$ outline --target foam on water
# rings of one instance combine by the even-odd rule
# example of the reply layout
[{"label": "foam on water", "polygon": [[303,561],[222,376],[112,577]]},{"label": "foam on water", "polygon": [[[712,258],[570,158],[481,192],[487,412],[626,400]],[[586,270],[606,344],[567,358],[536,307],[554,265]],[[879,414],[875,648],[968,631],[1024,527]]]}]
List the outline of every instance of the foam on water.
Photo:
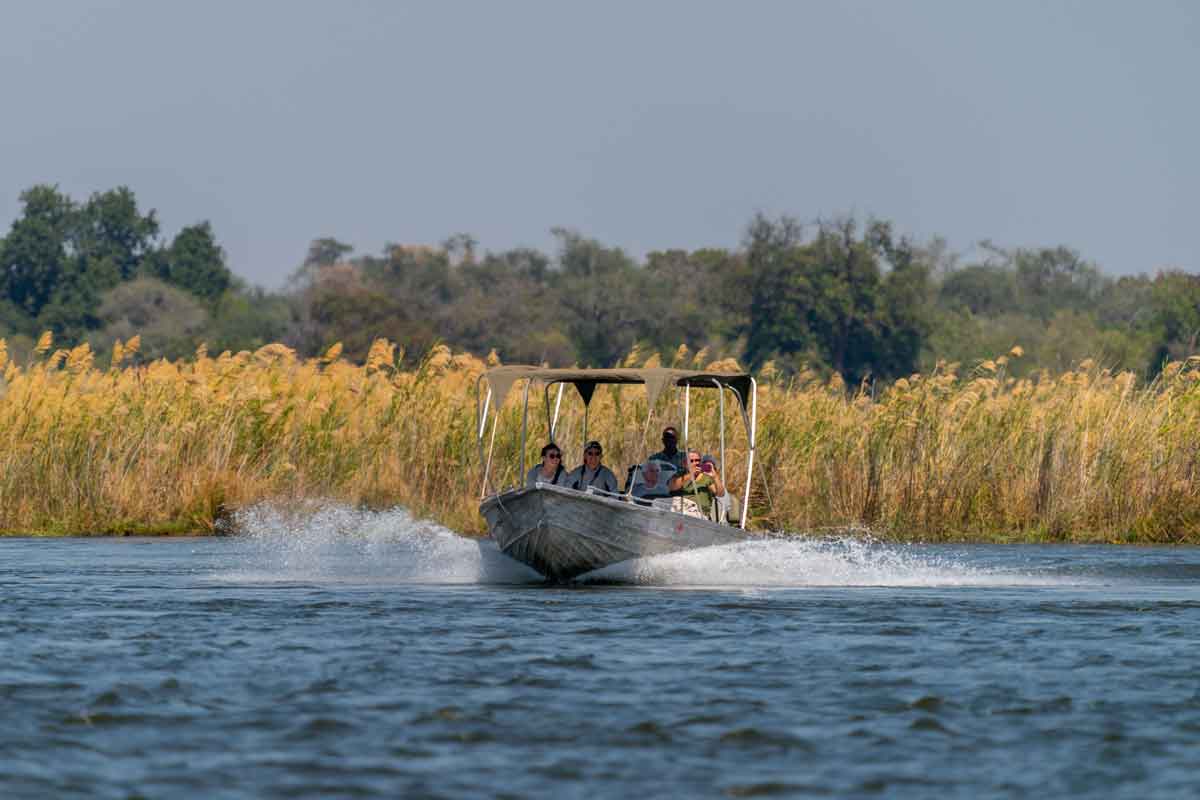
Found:
[{"label": "foam on water", "polygon": [[224,579],[249,582],[434,583],[526,583],[542,581],[536,572],[504,556],[491,541],[467,538],[434,523],[413,518],[406,510],[368,511],[334,503],[310,502],[299,508],[283,509],[266,503],[238,512],[233,525],[248,541],[245,565]]},{"label": "foam on water", "polygon": [[776,538],[694,550],[621,563],[589,574],[586,579],[662,585],[785,587],[850,586],[952,587],[957,586],[1041,586],[1064,585],[1069,581],[1060,576],[1038,575],[973,566],[960,556],[937,555],[913,546],[880,543],[869,538],[847,536],[818,539]]},{"label": "foam on water", "polygon": [[[311,502],[295,509],[262,504],[240,512],[234,522],[248,544],[244,566],[220,578],[249,582],[524,584],[541,582],[540,575],[500,553],[492,541],[467,538],[432,522],[414,519],[406,510],[369,511],[332,503]],[[580,582],[666,586],[805,587],[854,586],[944,587],[965,586],[1046,586],[1078,584],[1081,579],[1051,574],[1040,575],[973,565],[964,556],[934,552],[921,547],[882,543],[865,536],[820,538],[773,538],[629,561],[582,576]]]}]

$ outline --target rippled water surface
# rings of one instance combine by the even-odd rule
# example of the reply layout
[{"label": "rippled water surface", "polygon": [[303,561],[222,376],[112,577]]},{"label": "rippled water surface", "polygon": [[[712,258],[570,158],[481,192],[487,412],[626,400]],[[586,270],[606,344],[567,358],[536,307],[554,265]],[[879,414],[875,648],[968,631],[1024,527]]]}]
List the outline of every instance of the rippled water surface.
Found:
[{"label": "rippled water surface", "polygon": [[491,548],[396,512],[372,515],[334,508],[292,527],[265,512],[247,520],[251,536],[185,540],[0,540],[0,797],[624,797],[628,796],[1185,797],[1197,795],[1200,757],[1200,552],[1189,548],[897,546],[846,541],[772,541],[660,558],[612,569],[577,587],[548,588]]}]

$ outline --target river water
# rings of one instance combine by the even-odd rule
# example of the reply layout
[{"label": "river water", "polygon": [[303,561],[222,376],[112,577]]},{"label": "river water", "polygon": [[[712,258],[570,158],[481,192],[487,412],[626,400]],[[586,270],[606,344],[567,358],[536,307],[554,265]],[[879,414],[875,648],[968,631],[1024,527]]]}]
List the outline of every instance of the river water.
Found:
[{"label": "river water", "polygon": [[372,513],[329,507],[299,523],[259,510],[242,519],[249,534],[226,539],[0,539],[0,797],[790,797],[1192,797],[1200,790],[1200,582],[1200,552],[1195,549],[890,545],[853,540],[773,541],[658,558],[613,569],[575,587],[545,587],[494,549],[398,512]]}]

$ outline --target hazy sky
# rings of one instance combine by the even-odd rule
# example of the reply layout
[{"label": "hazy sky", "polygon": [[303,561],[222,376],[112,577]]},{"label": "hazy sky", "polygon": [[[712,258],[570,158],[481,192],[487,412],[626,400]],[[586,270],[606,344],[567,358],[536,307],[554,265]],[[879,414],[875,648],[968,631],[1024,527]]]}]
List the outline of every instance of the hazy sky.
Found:
[{"label": "hazy sky", "polygon": [[386,242],[435,243],[458,231],[475,234],[483,249],[552,248],[551,226],[567,226],[635,254],[668,247],[736,246],[754,211],[811,219],[848,212],[883,217],[920,239],[941,234],[960,252],[986,237],[1002,245],[1070,244],[1110,273],[1150,272],[1168,265],[1200,272],[1200,4],[1189,2],[665,2],[4,2],[0,12],[0,231],[19,213],[18,193],[37,182],[55,183],[81,201],[91,192],[128,184],[144,207],[157,209],[168,237],[184,225],[209,218],[237,274],[273,287],[301,261],[311,238],[331,235],[374,253]]}]

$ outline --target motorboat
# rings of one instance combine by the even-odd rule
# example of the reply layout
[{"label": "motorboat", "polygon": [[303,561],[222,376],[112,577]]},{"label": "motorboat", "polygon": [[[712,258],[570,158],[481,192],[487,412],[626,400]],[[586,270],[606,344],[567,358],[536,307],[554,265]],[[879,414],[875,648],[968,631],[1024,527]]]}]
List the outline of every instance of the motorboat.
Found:
[{"label": "motorboat", "polygon": [[[477,384],[476,435],[482,468],[480,514],[486,519],[490,536],[504,554],[530,567],[550,581],[564,583],[592,571],[628,560],[758,538],[746,530],[756,443],[756,382],[751,375],[663,368],[619,369],[558,369],[507,364],[482,373]],[[648,415],[665,389],[674,388],[683,397],[683,442],[686,448],[693,389],[718,391],[720,473],[725,486],[726,398],[731,396],[741,414],[747,439],[745,480],[739,513],[731,521],[729,513],[717,514],[715,519],[702,517],[672,497],[639,503],[633,493],[637,474],[623,492],[609,493],[593,487],[584,491],[544,482],[500,488],[493,484],[493,458],[501,408],[515,385],[523,388],[518,480],[525,480],[527,466],[531,389],[539,385],[544,393],[549,440],[555,443],[564,386],[574,386],[583,402],[583,441],[587,441],[588,412],[597,386],[607,384],[643,385],[646,391]],[[557,386],[557,400],[551,413],[550,389]]]}]

